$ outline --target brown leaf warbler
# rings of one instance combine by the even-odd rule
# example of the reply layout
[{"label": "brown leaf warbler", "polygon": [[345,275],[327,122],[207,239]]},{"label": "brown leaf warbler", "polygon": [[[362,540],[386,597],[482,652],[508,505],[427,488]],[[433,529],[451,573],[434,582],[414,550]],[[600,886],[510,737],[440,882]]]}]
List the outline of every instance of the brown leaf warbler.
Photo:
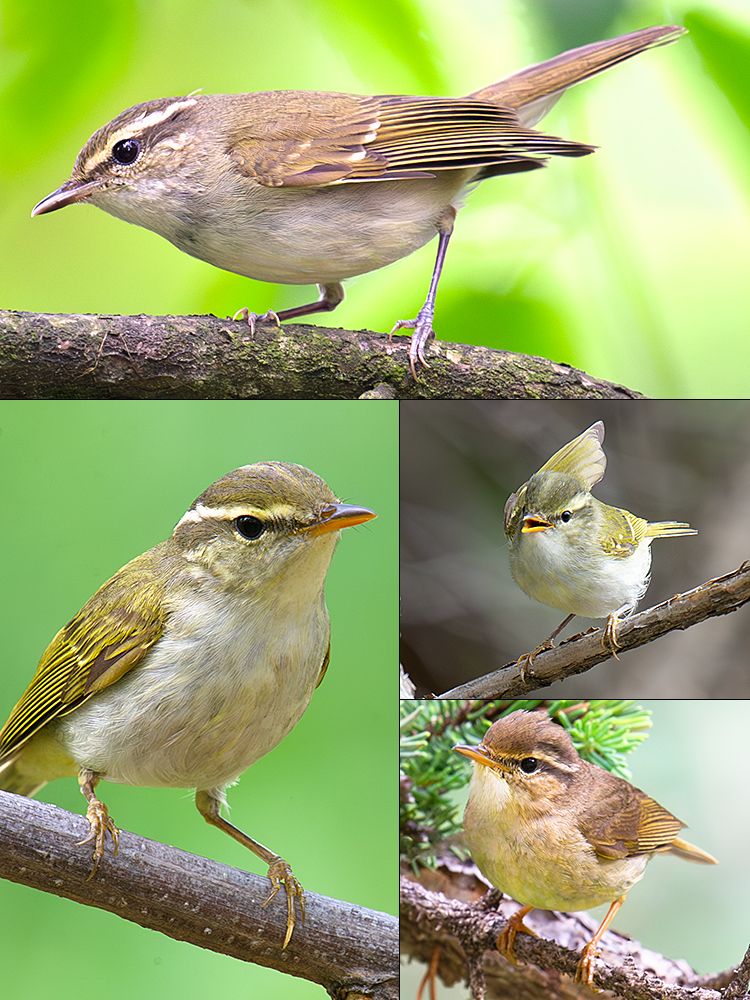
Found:
[{"label": "brown leaf warbler", "polygon": [[515,935],[519,932],[534,934],[522,921],[533,908],[567,911],[585,910],[607,902],[612,904],[592,940],[583,949],[575,978],[591,986],[598,943],[625,899],[627,893],[643,876],[648,862],[656,853],[667,853],[698,864],[717,864],[713,857],[677,836],[685,824],[631,783],[579,757],[567,731],[540,712],[517,711],[493,723],[478,746],[457,745],[453,748],[475,763],[464,819],[464,837],[475,863],[491,883],[524,905],[512,916],[498,939],[498,947],[512,962]]}]

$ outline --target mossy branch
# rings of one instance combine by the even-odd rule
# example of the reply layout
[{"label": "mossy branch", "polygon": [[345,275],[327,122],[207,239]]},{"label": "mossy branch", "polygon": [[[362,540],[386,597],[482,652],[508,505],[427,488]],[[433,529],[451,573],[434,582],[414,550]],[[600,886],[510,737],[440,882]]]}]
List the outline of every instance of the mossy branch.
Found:
[{"label": "mossy branch", "polygon": [[427,398],[642,399],[635,391],[595,378],[566,364],[483,347],[433,342],[427,352],[430,365],[415,382],[408,367],[408,336],[389,337],[366,330],[352,331],[288,323],[280,327],[261,323],[252,337],[246,324],[209,316],[132,316],[37,314],[0,310],[0,398],[51,399],[86,398],[170,399],[323,398]]}]

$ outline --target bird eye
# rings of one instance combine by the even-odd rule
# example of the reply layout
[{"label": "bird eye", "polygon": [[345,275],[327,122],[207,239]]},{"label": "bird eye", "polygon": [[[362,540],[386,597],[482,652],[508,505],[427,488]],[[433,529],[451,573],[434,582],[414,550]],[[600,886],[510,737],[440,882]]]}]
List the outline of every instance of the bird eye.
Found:
[{"label": "bird eye", "polygon": [[254,540],[260,537],[266,529],[265,524],[258,518],[251,516],[240,516],[234,520],[234,527],[241,536],[249,540]]},{"label": "bird eye", "polygon": [[571,520],[572,514],[569,510],[564,510],[560,516],[561,520],[566,523]]},{"label": "bird eye", "polygon": [[537,769],[538,763],[537,758],[529,757],[522,760],[520,766],[523,772],[529,774],[533,773]]},{"label": "bird eye", "polygon": [[124,165],[128,165],[134,162],[141,152],[141,145],[136,139],[126,139],[116,142],[112,148],[112,156],[117,163]]}]

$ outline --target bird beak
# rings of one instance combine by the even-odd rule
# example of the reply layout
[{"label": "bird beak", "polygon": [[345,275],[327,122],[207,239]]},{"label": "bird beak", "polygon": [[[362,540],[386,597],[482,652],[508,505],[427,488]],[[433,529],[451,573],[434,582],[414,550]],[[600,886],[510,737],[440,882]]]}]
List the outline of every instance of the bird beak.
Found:
[{"label": "bird beak", "polygon": [[31,215],[33,217],[53,211],[74,203],[84,200],[100,188],[100,182],[96,181],[80,184],[70,179],[55,191],[41,200],[33,209]]},{"label": "bird beak", "polygon": [[460,753],[464,756],[478,763],[486,765],[490,763],[489,755],[486,749],[481,744],[477,746],[463,745],[455,745],[452,749]]},{"label": "bird beak", "polygon": [[464,745],[455,745],[452,749],[475,762],[506,773],[510,770],[500,762],[492,758],[488,750],[481,744],[476,746]]},{"label": "bird beak", "polygon": [[523,525],[521,529],[521,533],[528,533],[545,530],[552,527],[552,523],[542,517],[534,515],[526,515],[523,519]]},{"label": "bird beak", "polygon": [[374,512],[368,509],[356,506],[344,504],[331,504],[324,508],[320,520],[314,524],[304,529],[307,534],[314,536],[360,524],[372,519],[377,516]]}]

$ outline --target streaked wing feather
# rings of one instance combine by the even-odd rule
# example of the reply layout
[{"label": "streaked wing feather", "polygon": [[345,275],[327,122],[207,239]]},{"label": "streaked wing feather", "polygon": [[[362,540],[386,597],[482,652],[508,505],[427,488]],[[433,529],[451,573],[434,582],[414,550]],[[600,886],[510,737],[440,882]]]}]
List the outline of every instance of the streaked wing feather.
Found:
[{"label": "streaked wing feather", "polygon": [[599,772],[596,785],[597,791],[588,809],[579,817],[578,827],[599,856],[607,858],[619,858],[658,851],[666,851],[685,824],[640,790],[609,772]]},{"label": "streaked wing feather", "polygon": [[43,655],[33,679],[0,733],[0,758],[10,755],[46,723],[75,709],[94,693],[107,687],[135,666],[162,634],[165,620],[162,593],[154,592],[153,575],[148,571],[152,550],[129,564],[98,590],[75,617],[54,638]]},{"label": "streaked wing feather", "polygon": [[329,114],[323,114],[325,95],[313,95],[315,111],[301,116],[295,102],[296,117],[279,113],[278,134],[249,135],[245,130],[235,138],[230,155],[241,172],[267,186],[320,186],[336,183],[430,177],[435,170],[484,168],[483,175],[533,169],[548,155],[584,156],[592,147],[546,135],[522,126],[513,110],[469,99],[393,97],[359,98],[348,95],[330,95]]}]

